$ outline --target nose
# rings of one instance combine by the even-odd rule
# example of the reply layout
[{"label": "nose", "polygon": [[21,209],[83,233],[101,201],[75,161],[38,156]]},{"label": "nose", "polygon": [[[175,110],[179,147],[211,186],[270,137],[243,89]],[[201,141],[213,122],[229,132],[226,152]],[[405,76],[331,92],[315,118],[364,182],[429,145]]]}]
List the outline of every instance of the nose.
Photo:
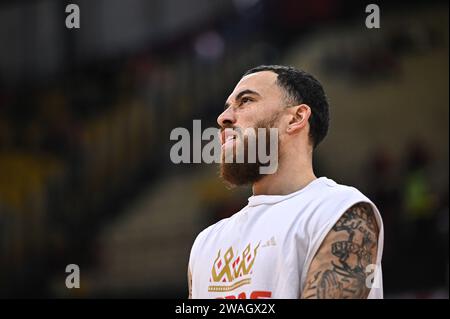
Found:
[{"label": "nose", "polygon": [[229,107],[226,109],[218,116],[217,121],[218,125],[223,128],[233,126],[236,122],[236,118],[234,112],[231,107]]}]

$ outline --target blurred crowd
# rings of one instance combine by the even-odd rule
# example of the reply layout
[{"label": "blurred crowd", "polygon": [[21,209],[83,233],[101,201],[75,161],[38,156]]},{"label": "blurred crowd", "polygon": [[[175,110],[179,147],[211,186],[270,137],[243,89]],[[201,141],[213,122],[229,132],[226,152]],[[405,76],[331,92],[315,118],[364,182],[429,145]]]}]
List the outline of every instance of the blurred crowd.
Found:
[{"label": "blurred crowd", "polygon": [[220,45],[223,40],[217,32],[206,31],[200,33],[181,37],[172,43],[163,43],[159,48],[108,60],[75,67],[53,81],[46,83],[25,83],[16,87],[4,86],[0,92],[0,236],[1,293],[7,294],[34,294],[49,286],[47,282],[54,272],[76,258],[83,266],[95,262],[93,238],[101,227],[121,212],[120,207],[132,198],[137,191],[159,176],[162,168],[170,167],[168,137],[173,127],[191,125],[193,118],[206,119],[204,123],[214,126],[214,117],[222,107],[226,92],[247,65],[272,60],[274,53],[268,45],[258,40],[249,45],[232,44],[224,53]]},{"label": "blurred crowd", "polygon": [[436,174],[442,174],[433,167],[433,156],[431,152],[423,141],[413,140],[407,147],[407,151],[403,158],[396,159],[387,151],[382,149],[375,151],[367,169],[370,175],[368,179],[368,193],[381,211],[385,226],[385,247],[383,259],[384,275],[384,283],[386,291],[392,295],[410,292],[409,297],[424,298],[430,298],[436,293],[445,298],[444,282],[448,285],[448,247],[449,225],[448,187],[441,188],[436,185]]},{"label": "blurred crowd", "polygon": [[[113,222],[136,195],[165,177],[167,171],[174,168],[169,159],[169,131],[178,126],[191,127],[192,119],[201,119],[205,125],[213,126],[229,92],[244,71],[255,65],[279,62],[286,52],[314,32],[309,25],[346,17],[343,13],[347,7],[338,1],[318,1],[316,5],[292,1],[254,1],[255,6],[249,6],[250,1],[236,1],[236,11],[171,38],[128,53],[81,63],[74,63],[50,80],[42,81],[32,78],[11,85],[5,78],[0,81],[0,296],[53,296],[49,286],[52,276],[74,260],[82,267],[95,267],[98,259],[95,239],[101,229]],[[414,297],[431,297],[437,290],[448,297],[448,188],[437,187],[433,179],[437,173],[433,166],[433,152],[421,141],[412,141],[404,158],[396,158],[383,148],[369,147],[366,184],[361,186],[379,207],[385,223],[386,238],[384,261],[385,291],[388,296],[402,296],[405,292]],[[369,81],[386,74],[397,74],[400,62],[397,55],[435,47],[439,37],[434,30],[425,30],[426,35],[417,41],[406,33],[395,33],[387,43],[377,44],[378,50],[363,48],[324,53],[322,63],[323,71],[338,78],[349,77],[356,83]],[[199,227],[237,211],[242,202],[242,196],[233,199],[227,197],[205,203],[211,217],[200,223]],[[214,195],[209,183],[202,185],[206,197]],[[294,12],[303,12],[300,18]]]}]

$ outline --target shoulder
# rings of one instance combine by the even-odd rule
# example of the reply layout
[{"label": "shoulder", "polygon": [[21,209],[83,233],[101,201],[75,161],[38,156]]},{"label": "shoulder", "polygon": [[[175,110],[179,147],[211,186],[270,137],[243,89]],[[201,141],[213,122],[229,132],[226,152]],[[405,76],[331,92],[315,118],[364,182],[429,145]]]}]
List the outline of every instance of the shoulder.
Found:
[{"label": "shoulder", "polygon": [[360,200],[368,200],[368,198],[360,191],[355,187],[337,183],[333,180],[328,178],[321,179],[322,185],[321,192],[322,196],[321,197],[324,201],[349,200],[353,199]]},{"label": "shoulder", "polygon": [[336,219],[352,206],[357,203],[361,202],[371,204],[376,210],[375,206],[370,199],[359,190],[354,187],[337,183],[330,179],[326,178],[322,180],[322,186],[316,198],[318,211],[322,214],[317,215],[327,215],[327,219],[332,215],[336,215]]},{"label": "shoulder", "polygon": [[191,255],[190,260],[194,259],[197,251],[201,251],[214,235],[216,235],[229,223],[233,220],[236,214],[230,217],[222,219],[211,225],[202,230],[196,237],[193,243],[191,250]]},{"label": "shoulder", "polygon": [[311,239],[320,241],[323,237],[344,214],[347,211],[356,205],[360,205],[360,203],[369,210],[375,217],[379,224],[382,221],[377,208],[371,200],[355,187],[339,184],[332,180],[324,177],[321,181],[322,184],[313,200],[314,202],[314,209],[310,211],[309,215],[307,216]]},{"label": "shoulder", "polygon": [[209,226],[202,230],[197,236],[194,242],[194,246],[197,243],[199,243],[207,239],[210,235],[210,234],[214,233],[218,230],[222,228],[223,226],[227,224],[230,218],[224,218]]},{"label": "shoulder", "polygon": [[200,232],[196,237],[193,244],[193,250],[195,246],[199,246],[203,242],[213,233],[217,230],[221,228],[228,222],[229,218],[225,218],[207,227]]},{"label": "shoulder", "polygon": [[380,213],[376,205],[368,197],[355,187],[345,185],[337,184],[336,182],[332,181],[335,185],[331,187],[335,189],[330,196],[325,200],[332,205],[336,205],[338,209],[336,211],[335,221],[344,216],[346,213],[349,214],[352,212],[363,212],[366,214],[370,215],[373,221],[374,219],[380,228],[382,222]]}]

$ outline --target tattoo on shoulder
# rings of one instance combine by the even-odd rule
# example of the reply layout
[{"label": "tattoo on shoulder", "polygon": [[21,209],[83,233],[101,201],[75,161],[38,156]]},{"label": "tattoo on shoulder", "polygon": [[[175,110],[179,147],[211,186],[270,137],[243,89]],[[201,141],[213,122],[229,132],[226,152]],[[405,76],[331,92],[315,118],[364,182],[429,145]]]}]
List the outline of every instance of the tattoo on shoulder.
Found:
[{"label": "tattoo on shoulder", "polygon": [[310,273],[303,294],[303,298],[317,298],[321,299],[328,298],[339,298],[343,299],[352,298],[366,298],[370,290],[366,285],[366,267],[376,261],[378,227],[372,207],[369,203],[365,203],[361,202],[353,206],[344,213],[339,220],[333,227],[324,242],[325,243],[324,250],[320,249],[310,269]]}]

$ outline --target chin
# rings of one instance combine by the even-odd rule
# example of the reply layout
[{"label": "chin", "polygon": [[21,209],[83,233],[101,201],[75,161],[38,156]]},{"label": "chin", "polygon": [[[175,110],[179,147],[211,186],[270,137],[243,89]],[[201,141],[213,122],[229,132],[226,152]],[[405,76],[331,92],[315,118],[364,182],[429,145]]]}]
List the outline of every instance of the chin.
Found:
[{"label": "chin", "polygon": [[264,175],[259,174],[259,165],[256,163],[222,163],[220,167],[220,175],[227,184],[231,186],[238,186],[249,185],[261,180]]}]

